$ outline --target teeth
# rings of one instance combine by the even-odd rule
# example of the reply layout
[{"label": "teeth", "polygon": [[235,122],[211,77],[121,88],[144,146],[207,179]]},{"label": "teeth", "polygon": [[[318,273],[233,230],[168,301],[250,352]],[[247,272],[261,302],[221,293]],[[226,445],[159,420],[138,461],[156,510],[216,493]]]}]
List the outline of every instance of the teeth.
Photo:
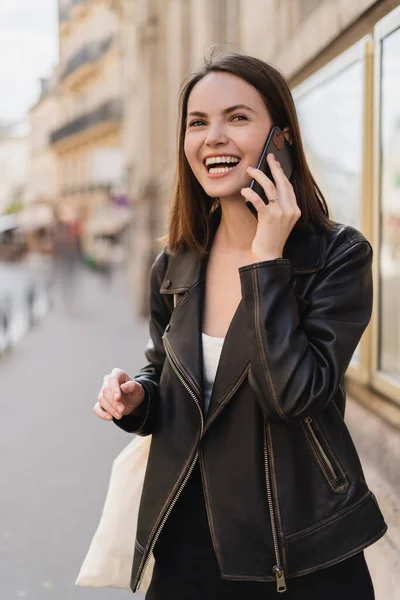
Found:
[{"label": "teeth", "polygon": [[232,167],[228,167],[218,167],[210,168],[209,173],[220,174],[228,172],[233,169],[233,165]]},{"label": "teeth", "polygon": [[227,156],[223,156],[225,157],[211,157],[207,158],[205,162],[206,166],[213,164],[220,163],[237,163],[241,160],[235,157]]}]

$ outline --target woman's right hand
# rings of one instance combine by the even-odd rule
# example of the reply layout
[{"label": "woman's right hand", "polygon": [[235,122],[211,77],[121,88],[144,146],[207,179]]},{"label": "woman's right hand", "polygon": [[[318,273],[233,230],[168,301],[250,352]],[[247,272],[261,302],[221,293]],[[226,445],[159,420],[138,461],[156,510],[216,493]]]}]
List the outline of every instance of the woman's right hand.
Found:
[{"label": "woman's right hand", "polygon": [[110,374],[105,376],[102,387],[98,396],[98,400],[93,408],[93,412],[100,418],[106,421],[111,421],[113,417],[120,420],[122,416],[131,414],[137,408],[141,405],[145,397],[145,393],[141,384],[131,379],[127,373],[120,369],[114,368]]}]

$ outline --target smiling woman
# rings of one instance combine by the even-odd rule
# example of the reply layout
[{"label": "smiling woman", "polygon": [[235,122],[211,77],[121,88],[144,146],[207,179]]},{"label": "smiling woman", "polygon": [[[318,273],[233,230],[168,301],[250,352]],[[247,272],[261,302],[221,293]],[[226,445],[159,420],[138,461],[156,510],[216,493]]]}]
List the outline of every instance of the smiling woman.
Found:
[{"label": "smiling woman", "polygon": [[[295,167],[291,181],[302,214],[297,226],[305,226],[310,219],[315,222],[323,229],[330,229],[328,210],[322,193],[310,173],[304,153],[296,111],[290,91],[282,75],[271,67],[261,73],[259,65],[264,64],[256,59],[249,64],[244,56],[236,55],[234,64],[230,56],[223,56],[205,65],[204,69],[188,80],[181,91],[180,104],[180,120],[178,138],[178,160],[168,239],[170,252],[174,252],[183,244],[201,255],[206,254],[209,234],[207,213],[218,205],[220,195],[224,193],[225,184],[237,193],[251,181],[245,168],[256,166],[272,122],[287,130],[292,144]],[[217,172],[208,169],[208,178],[200,178],[206,171],[198,164],[210,158],[215,160],[226,155],[238,159],[240,168],[234,169],[235,179],[231,178],[210,186],[207,182],[231,172],[226,169]],[[225,137],[231,135],[231,147],[218,143],[219,153],[213,157],[209,144],[215,135]],[[195,159],[196,145],[202,145],[201,155]],[[238,99],[238,103],[231,104],[234,97]],[[243,146],[241,152],[237,145]],[[206,110],[199,110],[202,105]]]},{"label": "smiling woman", "polygon": [[[138,589],[153,553],[156,562],[147,600],[222,600],[274,598],[284,591],[292,600],[374,600],[374,591],[362,550],[383,535],[387,528],[373,494],[369,491],[344,418],[345,401],[344,376],[352,355],[369,320],[372,305],[371,246],[355,228],[331,222],[323,196],[313,178],[305,158],[294,104],[286,81],[272,66],[249,56],[231,54],[214,59],[184,85],[180,104],[177,171],[166,249],[157,258],[152,269],[150,299],[150,341],[146,351],[148,363],[134,379],[118,368],[105,378],[93,412],[105,421],[113,419],[124,430],[152,437],[139,514],[131,583],[133,592]],[[271,178],[255,167],[272,126],[278,126],[288,140],[294,168],[289,181],[272,150],[267,157]],[[270,201],[267,205],[249,184],[254,177]],[[245,200],[254,205],[256,219]]]}]

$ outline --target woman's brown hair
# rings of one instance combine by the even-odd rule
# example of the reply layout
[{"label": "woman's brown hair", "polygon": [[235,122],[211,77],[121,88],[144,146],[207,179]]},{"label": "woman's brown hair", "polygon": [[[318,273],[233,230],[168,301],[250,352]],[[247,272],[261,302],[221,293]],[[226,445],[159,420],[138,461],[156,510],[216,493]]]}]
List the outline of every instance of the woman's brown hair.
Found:
[{"label": "woman's brown hair", "polygon": [[238,76],[256,89],[262,98],[274,124],[278,125],[282,130],[288,126],[291,135],[294,167],[291,180],[302,215],[296,226],[301,227],[311,222],[318,228],[329,231],[331,223],[326,202],[308,167],[303,147],[295,105],[287,82],[278,70],[261,60],[250,56],[230,53],[221,55],[206,61],[202,69],[188,78],[181,90],[179,101],[179,112],[177,162],[174,191],[170,211],[167,241],[168,251],[172,253],[185,246],[200,256],[206,255],[210,236],[210,216],[217,203],[217,199],[208,197],[191,170],[185,155],[184,147],[188,100],[192,90],[199,81],[211,72],[224,72]]}]

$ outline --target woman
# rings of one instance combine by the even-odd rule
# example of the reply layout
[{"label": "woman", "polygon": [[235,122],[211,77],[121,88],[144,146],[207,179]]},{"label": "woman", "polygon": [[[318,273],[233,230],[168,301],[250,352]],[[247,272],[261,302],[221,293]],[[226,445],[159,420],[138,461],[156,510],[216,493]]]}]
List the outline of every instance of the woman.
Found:
[{"label": "woman", "polygon": [[[147,598],[151,600],[181,599],[271,598],[283,591],[292,599],[334,598],[371,600],[375,595],[362,550],[384,534],[386,526],[374,497],[366,485],[358,457],[343,419],[345,403],[344,375],[352,355],[370,318],[372,298],[371,246],[357,230],[330,222],[325,201],[307,166],[294,105],[287,83],[274,68],[255,58],[231,54],[216,58],[188,81],[182,91],[176,187],[171,210],[167,249],[156,258],[151,274],[151,340],[145,354],[149,362],[133,380],[118,368],[106,377],[93,412],[103,420],[113,420],[126,431],[153,436],[139,517],[131,586],[136,591],[152,551],[157,563]],[[273,180],[254,168],[272,125],[279,125],[291,145],[294,167],[290,183],[272,154],[267,157]],[[270,201],[267,205],[248,186],[253,177],[262,187]],[[246,208],[245,198],[256,208],[258,219]]]}]

